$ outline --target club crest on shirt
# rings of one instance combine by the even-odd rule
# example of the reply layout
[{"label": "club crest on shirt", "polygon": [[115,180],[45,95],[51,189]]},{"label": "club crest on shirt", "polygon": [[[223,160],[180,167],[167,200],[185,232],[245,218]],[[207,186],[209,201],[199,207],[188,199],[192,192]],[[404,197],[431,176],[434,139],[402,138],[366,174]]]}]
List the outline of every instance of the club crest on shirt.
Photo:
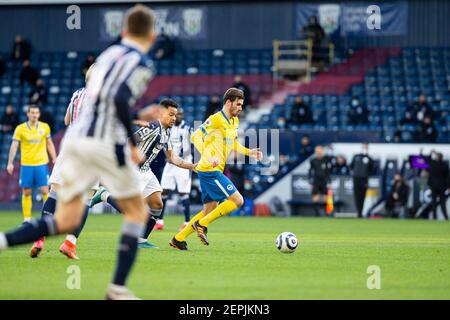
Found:
[{"label": "club crest on shirt", "polygon": [[203,124],[202,127],[206,128],[212,125],[212,120],[208,118]]}]

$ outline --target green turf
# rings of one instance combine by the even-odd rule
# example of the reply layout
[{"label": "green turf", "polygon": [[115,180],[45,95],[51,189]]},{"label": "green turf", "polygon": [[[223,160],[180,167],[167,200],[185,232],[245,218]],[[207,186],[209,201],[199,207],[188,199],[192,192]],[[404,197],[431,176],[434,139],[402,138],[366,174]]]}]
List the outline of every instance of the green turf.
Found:
[{"label": "green turf", "polygon": [[[195,236],[189,238],[190,252],[176,251],[167,245],[180,223],[180,217],[166,217],[166,230],[153,232],[152,242],[160,246],[159,250],[142,249],[129,282],[129,287],[139,296],[146,299],[450,299],[450,223],[436,221],[318,219],[314,218],[224,218],[211,225],[209,235],[211,246],[204,247]],[[28,258],[29,245],[0,252],[0,299],[102,299],[111,276],[115,261],[115,252],[121,220],[119,215],[91,215],[79,243],[79,255],[82,260],[74,262],[63,257],[57,249],[64,237],[48,240],[43,255],[37,259]],[[294,254],[280,254],[275,247],[276,236],[283,231],[295,232],[301,244]],[[81,290],[66,289],[67,268],[72,264],[79,265],[81,272]],[[367,290],[367,268],[371,265],[378,265],[381,269],[381,290]],[[8,229],[21,222],[20,213],[0,213],[0,230]]]}]

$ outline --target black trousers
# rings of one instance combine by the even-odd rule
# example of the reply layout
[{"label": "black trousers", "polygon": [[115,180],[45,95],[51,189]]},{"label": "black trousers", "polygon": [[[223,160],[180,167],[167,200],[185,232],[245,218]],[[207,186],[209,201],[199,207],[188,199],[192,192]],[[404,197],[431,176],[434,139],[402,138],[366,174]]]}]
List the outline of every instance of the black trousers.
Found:
[{"label": "black trousers", "polygon": [[439,199],[439,203],[444,216],[446,220],[450,219],[448,217],[446,206],[446,202],[445,189],[444,190],[440,190],[432,189],[432,207],[433,217],[436,221],[437,217],[437,207],[438,197]]},{"label": "black trousers", "polygon": [[365,198],[368,187],[368,178],[364,177],[353,177],[353,185],[355,204],[357,211],[359,219],[360,217],[361,219],[362,215],[364,203]]}]

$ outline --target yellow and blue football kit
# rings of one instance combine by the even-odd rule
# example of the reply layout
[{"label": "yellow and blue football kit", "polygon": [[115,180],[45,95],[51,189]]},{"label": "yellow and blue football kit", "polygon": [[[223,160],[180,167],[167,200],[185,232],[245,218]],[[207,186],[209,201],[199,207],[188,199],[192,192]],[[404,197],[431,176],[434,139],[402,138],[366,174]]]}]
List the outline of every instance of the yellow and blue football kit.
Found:
[{"label": "yellow and blue football kit", "polygon": [[[195,147],[201,154],[201,158],[196,168],[199,179],[202,192],[202,202],[206,204],[214,201],[221,202],[216,208],[206,215],[202,211],[192,218],[188,225],[174,237],[178,241],[184,241],[193,231],[192,225],[197,221],[202,227],[206,227],[213,221],[237,209],[237,205],[232,201],[227,199],[237,191],[236,187],[223,173],[229,155],[233,150],[241,154],[250,155],[250,149],[246,148],[239,143],[237,139],[237,132],[239,125],[239,121],[237,117],[229,119],[223,110],[209,117],[193,134],[191,139]],[[209,159],[212,157],[216,157],[220,163],[214,168]]]},{"label": "yellow and blue football kit", "polygon": [[[192,136],[192,141],[197,150],[201,153],[201,158],[197,166],[198,175],[202,192],[202,199],[204,204],[213,201],[223,201],[237,191],[234,185],[223,173],[229,154],[233,151],[247,155],[249,154],[249,150],[241,145],[237,139],[237,133],[239,122],[237,117],[230,118],[229,120],[223,110],[208,118],[205,122]],[[208,160],[212,157],[216,157],[220,163],[215,168]]]},{"label": "yellow and blue football kit", "polygon": [[[50,138],[50,128],[46,123],[38,122],[35,126],[31,126],[27,121],[17,126],[14,132],[13,140],[20,142],[21,163],[20,178],[19,183],[22,188],[28,188],[48,186],[48,164],[47,143],[47,139]],[[32,195],[26,196],[22,193],[22,207],[24,220],[27,220],[31,218],[32,205]],[[43,201],[45,202],[47,198],[46,193],[43,197]]]},{"label": "yellow and blue football kit", "polygon": [[47,165],[49,161],[47,151],[47,140],[50,136],[50,128],[46,123],[38,122],[35,126],[31,126],[27,121],[17,126],[12,139],[20,142],[21,166],[20,184],[22,188],[31,188],[35,186],[39,187],[48,185],[48,167]]}]

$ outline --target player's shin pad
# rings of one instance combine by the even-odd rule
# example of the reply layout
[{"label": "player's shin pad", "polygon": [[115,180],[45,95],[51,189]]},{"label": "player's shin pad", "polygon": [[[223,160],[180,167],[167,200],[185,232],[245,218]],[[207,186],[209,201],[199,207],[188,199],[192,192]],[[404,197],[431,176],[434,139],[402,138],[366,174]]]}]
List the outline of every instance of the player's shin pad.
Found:
[{"label": "player's shin pad", "polygon": [[145,229],[141,239],[140,240],[141,242],[147,239],[152,231],[157,221],[161,215],[162,209],[152,209],[151,207],[150,212],[150,216],[145,227]]}]

